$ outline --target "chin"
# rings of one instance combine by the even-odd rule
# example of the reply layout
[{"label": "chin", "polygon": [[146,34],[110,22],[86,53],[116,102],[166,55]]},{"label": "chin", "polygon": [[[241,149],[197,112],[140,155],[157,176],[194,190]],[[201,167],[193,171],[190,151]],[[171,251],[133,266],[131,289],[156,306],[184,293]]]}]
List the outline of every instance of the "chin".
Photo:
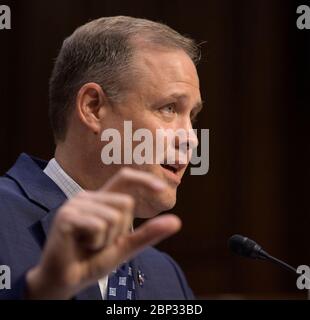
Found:
[{"label": "chin", "polygon": [[147,218],[152,218],[163,212],[167,211],[171,209],[175,206],[176,202],[176,192],[170,191],[156,197],[149,201],[143,201],[145,202],[139,204],[139,208],[137,208],[135,213],[135,217],[140,218],[149,219]]}]

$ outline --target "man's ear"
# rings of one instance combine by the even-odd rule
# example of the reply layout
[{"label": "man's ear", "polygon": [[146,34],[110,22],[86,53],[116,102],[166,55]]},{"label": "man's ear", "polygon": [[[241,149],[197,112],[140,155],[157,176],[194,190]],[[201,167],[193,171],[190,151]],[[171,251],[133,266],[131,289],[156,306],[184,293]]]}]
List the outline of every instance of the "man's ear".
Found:
[{"label": "man's ear", "polygon": [[96,83],[85,83],[80,89],[77,95],[76,100],[76,109],[78,118],[91,130],[96,134],[100,132],[102,119],[104,118],[108,104],[108,100],[106,96],[101,87]]}]

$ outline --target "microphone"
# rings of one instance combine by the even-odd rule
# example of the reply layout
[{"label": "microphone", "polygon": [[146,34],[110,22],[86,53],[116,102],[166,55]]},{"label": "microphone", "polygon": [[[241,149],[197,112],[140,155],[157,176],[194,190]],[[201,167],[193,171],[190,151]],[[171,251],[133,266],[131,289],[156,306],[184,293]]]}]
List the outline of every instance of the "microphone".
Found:
[{"label": "microphone", "polygon": [[228,246],[231,251],[238,255],[243,256],[249,258],[256,259],[267,260],[284,268],[289,271],[293,272],[296,276],[297,270],[293,267],[286,263],[270,255],[270,254],[263,250],[261,246],[254,241],[248,238],[237,234],[230,237],[228,241]]}]

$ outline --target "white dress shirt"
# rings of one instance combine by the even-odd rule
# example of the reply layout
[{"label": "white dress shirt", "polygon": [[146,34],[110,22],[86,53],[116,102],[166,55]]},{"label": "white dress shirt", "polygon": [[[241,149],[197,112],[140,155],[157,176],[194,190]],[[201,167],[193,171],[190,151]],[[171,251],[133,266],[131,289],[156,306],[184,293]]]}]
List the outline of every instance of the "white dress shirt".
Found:
[{"label": "white dress shirt", "polygon": [[[64,193],[68,199],[72,198],[74,196],[79,192],[83,190],[59,165],[55,158],[52,158],[49,162],[44,170],[44,173],[51,178]],[[106,276],[98,281],[102,297],[102,299],[105,299],[107,290],[108,276]]]}]

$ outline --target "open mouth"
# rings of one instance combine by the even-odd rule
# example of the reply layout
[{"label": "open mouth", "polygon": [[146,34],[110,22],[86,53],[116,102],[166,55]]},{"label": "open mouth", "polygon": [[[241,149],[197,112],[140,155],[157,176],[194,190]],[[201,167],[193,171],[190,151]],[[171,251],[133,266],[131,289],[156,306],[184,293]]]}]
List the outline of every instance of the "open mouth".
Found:
[{"label": "open mouth", "polygon": [[166,164],[161,164],[161,165],[163,168],[172,172],[175,173],[177,172],[177,169],[170,165]]}]

